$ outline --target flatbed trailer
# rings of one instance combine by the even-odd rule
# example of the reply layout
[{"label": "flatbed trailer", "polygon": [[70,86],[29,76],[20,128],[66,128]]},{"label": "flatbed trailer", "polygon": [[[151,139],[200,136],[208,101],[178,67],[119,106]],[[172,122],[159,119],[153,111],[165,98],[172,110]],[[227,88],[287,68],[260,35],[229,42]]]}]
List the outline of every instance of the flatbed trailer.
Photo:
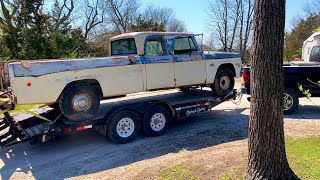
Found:
[{"label": "flatbed trailer", "polygon": [[92,128],[96,130],[101,134],[109,137],[114,143],[126,143],[131,141],[141,132],[149,136],[156,136],[161,135],[166,132],[168,126],[172,121],[210,110],[214,107],[225,101],[232,100],[237,97],[237,90],[232,91],[224,97],[218,97],[213,95],[211,91],[196,89],[185,92],[181,92],[176,90],[166,90],[131,94],[123,97],[114,98],[101,101],[100,109],[95,119],[91,120],[75,122],[68,121],[60,112],[51,108],[41,108],[37,109],[32,113],[22,114],[11,116],[5,107],[7,102],[0,104],[3,117],[0,121],[0,146],[1,148],[28,141],[33,142],[45,142],[63,134]]}]

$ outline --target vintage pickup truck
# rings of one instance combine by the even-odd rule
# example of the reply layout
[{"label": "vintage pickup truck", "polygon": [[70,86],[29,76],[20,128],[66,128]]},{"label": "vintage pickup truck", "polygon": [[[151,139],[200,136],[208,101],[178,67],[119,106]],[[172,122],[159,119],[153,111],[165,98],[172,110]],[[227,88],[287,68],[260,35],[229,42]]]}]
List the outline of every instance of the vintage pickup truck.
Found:
[{"label": "vintage pickup truck", "polygon": [[73,121],[81,121],[87,119],[93,118],[99,109],[101,99],[138,92],[174,88],[180,88],[185,90],[191,87],[208,86],[212,88],[213,93],[219,96],[224,96],[233,90],[234,82],[234,77],[239,77],[241,66],[240,55],[235,53],[202,52],[195,39],[194,34],[184,33],[142,32],[136,32],[119,35],[111,38],[110,47],[110,57],[86,59],[51,60],[39,60],[2,63],[2,81],[10,97],[15,104],[51,104],[56,103],[64,116]]}]

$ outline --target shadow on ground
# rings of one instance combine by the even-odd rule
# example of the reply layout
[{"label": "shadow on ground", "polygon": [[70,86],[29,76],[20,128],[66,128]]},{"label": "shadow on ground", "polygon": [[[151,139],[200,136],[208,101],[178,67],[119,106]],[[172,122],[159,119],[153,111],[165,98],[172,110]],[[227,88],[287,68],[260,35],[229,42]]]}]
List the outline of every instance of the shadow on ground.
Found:
[{"label": "shadow on ground", "polygon": [[[3,163],[0,162],[0,174],[2,179],[17,178],[17,179],[29,177],[40,179],[62,179],[84,175],[98,172],[131,164],[135,162],[158,157],[171,153],[177,153],[182,150],[192,151],[228,142],[240,140],[247,138],[248,120],[249,122],[248,109],[238,108],[240,109],[219,110],[215,110],[175,122],[164,136],[156,137],[140,137],[133,142],[121,145],[114,144],[94,131],[86,131],[70,135],[66,135],[59,138],[52,142],[34,145],[22,144],[0,150],[0,157]],[[299,106],[299,108],[294,114],[285,116],[286,120],[295,119],[320,119],[320,112],[317,106]]]},{"label": "shadow on ground", "polygon": [[[248,116],[240,114],[244,109],[226,110],[225,111],[217,110],[180,120],[174,123],[165,135],[158,137],[140,137],[133,142],[121,145],[114,144],[94,131],[88,131],[61,137],[52,142],[42,144],[30,145],[26,143],[7,148],[1,150],[0,157],[4,164],[0,164],[1,169],[0,174],[2,179],[25,177],[29,176],[38,179],[61,179],[88,174],[123,166],[136,162],[157,157],[171,153],[177,153],[182,150],[186,150],[191,151],[213,146],[223,143],[247,138]],[[22,176],[20,173],[27,174]]]},{"label": "shadow on ground", "polygon": [[315,105],[299,105],[297,109],[294,113],[290,115],[286,115],[285,118],[299,119],[312,120],[319,120],[320,122],[320,107],[319,107]]}]

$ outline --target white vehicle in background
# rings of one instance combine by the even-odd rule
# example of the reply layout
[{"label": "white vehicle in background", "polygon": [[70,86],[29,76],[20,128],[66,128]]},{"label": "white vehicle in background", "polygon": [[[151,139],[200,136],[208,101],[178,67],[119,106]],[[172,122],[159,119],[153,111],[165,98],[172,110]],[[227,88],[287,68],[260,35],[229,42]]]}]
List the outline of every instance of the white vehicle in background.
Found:
[{"label": "white vehicle in background", "polygon": [[234,86],[234,77],[240,77],[241,64],[240,55],[235,53],[231,53],[203,52],[195,41],[194,34],[186,33],[143,32],[125,33],[112,38],[111,37],[110,50],[111,57],[84,59],[54,60],[44,60],[26,61],[6,63],[2,63],[2,79],[10,97],[15,104],[51,104],[56,103],[64,116],[73,121],[78,121],[87,120],[93,118],[99,110],[100,104],[100,100],[103,98],[123,95],[131,93],[163,89],[180,88],[185,90],[191,87],[211,87],[214,94],[221,97],[225,96],[233,90]]},{"label": "white vehicle in background", "polygon": [[315,32],[315,33],[311,35],[308,39],[304,41],[302,49],[302,60],[306,62],[320,62],[320,32]]}]

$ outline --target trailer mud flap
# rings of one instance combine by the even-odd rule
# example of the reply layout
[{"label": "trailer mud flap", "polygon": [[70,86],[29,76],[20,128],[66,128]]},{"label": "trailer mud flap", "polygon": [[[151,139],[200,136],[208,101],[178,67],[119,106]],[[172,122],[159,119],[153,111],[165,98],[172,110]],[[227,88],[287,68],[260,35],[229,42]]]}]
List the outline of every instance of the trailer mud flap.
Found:
[{"label": "trailer mud flap", "polygon": [[[18,138],[22,138],[23,135],[22,134],[20,130],[18,129],[16,124],[13,119],[9,114],[7,111],[3,111],[3,119],[0,119],[0,147],[8,146],[9,145],[16,143],[17,139]],[[0,108],[3,110],[4,108],[3,106],[1,107]]]}]

